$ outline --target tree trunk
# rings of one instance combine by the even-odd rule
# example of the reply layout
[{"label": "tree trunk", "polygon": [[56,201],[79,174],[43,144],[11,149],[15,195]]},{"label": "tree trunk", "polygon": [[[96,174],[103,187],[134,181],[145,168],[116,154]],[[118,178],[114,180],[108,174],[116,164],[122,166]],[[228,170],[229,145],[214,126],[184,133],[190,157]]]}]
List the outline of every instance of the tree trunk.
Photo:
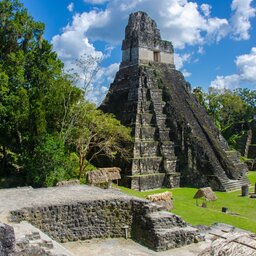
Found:
[{"label": "tree trunk", "polygon": [[81,152],[79,155],[80,155],[79,160],[79,180],[82,176],[82,175],[84,167],[84,156]]},{"label": "tree trunk", "polygon": [[4,145],[2,146],[3,158],[1,162],[2,168],[1,168],[3,171],[2,175],[3,174],[5,174],[3,175],[8,174],[3,172],[6,172],[7,168],[7,153],[6,146]]}]

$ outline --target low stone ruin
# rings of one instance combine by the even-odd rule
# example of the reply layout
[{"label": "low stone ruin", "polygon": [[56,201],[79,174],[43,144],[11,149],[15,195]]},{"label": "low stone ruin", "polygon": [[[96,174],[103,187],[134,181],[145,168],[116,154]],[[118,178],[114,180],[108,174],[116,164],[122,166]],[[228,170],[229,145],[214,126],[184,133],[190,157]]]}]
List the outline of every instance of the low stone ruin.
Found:
[{"label": "low stone ruin", "polygon": [[72,256],[68,253],[63,254],[54,252],[54,247],[53,243],[51,239],[46,240],[41,237],[40,233],[36,231],[29,233],[25,234],[21,237],[17,239],[15,237],[14,228],[9,225],[0,223],[0,255],[3,256]]},{"label": "low stone ruin", "polygon": [[163,210],[165,210],[169,211],[169,210],[173,209],[172,193],[170,192],[165,192],[156,194],[148,195],[146,198],[146,199],[151,201],[163,208]]},{"label": "low stone ruin", "polygon": [[199,233],[196,228],[191,227],[178,216],[169,212],[156,210],[158,208],[152,204],[146,204],[146,205],[141,202],[135,202],[136,210],[133,216],[133,220],[134,224],[132,228],[132,235],[133,239],[146,246],[156,251],[162,251],[175,248],[202,241],[204,238]]},{"label": "low stone ruin", "polygon": [[256,256],[256,235],[244,230],[241,230],[226,224],[216,223],[210,227],[206,233],[208,239],[212,241],[212,242],[206,249],[201,252],[198,256],[221,256],[219,255],[228,256]]},{"label": "low stone ruin", "polygon": [[55,185],[58,186],[68,186],[79,185],[80,183],[81,182],[77,179],[73,179],[69,180],[60,181]]},{"label": "low stone ruin", "polygon": [[[95,187],[80,185],[81,186],[58,187],[43,189],[39,189],[9,190],[3,191],[0,195],[0,200],[3,200],[4,205],[9,207],[10,211],[9,220],[14,223],[18,223],[25,221],[30,223],[53,239],[58,242],[63,242],[83,240],[95,238],[112,238],[129,237],[154,250],[159,251],[183,246],[192,243],[200,241],[203,239],[196,229],[190,226],[179,217],[166,211],[162,211],[162,207],[150,201],[128,196],[114,189],[105,190]],[[13,205],[9,203],[16,200],[17,194],[19,192],[19,202]],[[5,203],[5,193],[9,193],[9,200]],[[0,205],[0,213],[4,207]]]},{"label": "low stone ruin", "polygon": [[106,188],[111,188],[112,184],[112,183],[115,179],[116,181],[120,179],[121,179],[121,174],[120,176],[121,169],[117,167],[112,167],[110,168],[100,168],[96,170],[90,171],[86,174],[88,181],[89,184],[92,185],[105,185]]}]

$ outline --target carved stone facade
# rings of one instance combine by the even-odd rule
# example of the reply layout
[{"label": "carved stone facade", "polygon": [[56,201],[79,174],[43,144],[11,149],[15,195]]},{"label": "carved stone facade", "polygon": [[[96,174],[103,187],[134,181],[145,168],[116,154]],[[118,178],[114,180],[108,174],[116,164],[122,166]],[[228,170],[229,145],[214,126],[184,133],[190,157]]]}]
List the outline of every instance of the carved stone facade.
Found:
[{"label": "carved stone facade", "polygon": [[[175,69],[173,62],[173,48],[171,42],[161,40],[160,34],[155,22],[145,13],[139,12],[130,15],[123,43],[123,60],[106,97],[100,108],[106,112],[114,113],[123,125],[132,127],[134,138],[133,156],[130,165],[126,166],[123,175],[123,182],[126,186],[139,190],[144,190],[162,187],[177,187],[181,185],[187,185],[196,187],[209,186],[216,190],[224,191],[236,189],[248,182],[245,176],[247,167],[239,161],[239,157],[236,152],[228,151],[227,143],[218,131],[204,109],[190,92],[188,84],[181,73]],[[152,52],[151,57],[140,55],[140,49],[148,49]],[[155,48],[160,50],[160,58],[154,59]],[[166,62],[161,60],[162,53],[168,55]]]},{"label": "carved stone facade", "polygon": [[174,64],[173,55],[173,48],[172,43],[167,41],[161,40],[160,32],[154,20],[150,19],[146,13],[142,12],[137,12],[130,16],[129,21],[130,25],[126,27],[125,36],[125,40],[123,40],[122,49],[122,67],[129,66],[132,64],[144,63],[145,64],[151,61],[155,61],[160,63],[164,63],[172,65]]}]

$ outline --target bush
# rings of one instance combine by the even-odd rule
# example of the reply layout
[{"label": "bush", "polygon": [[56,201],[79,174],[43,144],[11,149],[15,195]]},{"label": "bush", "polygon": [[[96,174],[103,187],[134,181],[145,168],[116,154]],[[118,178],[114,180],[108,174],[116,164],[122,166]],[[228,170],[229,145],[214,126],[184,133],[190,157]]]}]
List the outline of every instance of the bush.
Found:
[{"label": "bush", "polygon": [[47,186],[45,187],[53,186],[59,181],[63,180],[67,180],[76,177],[75,171],[78,164],[77,159],[73,159],[66,153],[63,140],[58,137],[54,136],[48,134],[43,138],[35,148],[33,158],[29,161],[27,166],[28,172],[27,179],[28,183],[37,187],[42,186]]}]

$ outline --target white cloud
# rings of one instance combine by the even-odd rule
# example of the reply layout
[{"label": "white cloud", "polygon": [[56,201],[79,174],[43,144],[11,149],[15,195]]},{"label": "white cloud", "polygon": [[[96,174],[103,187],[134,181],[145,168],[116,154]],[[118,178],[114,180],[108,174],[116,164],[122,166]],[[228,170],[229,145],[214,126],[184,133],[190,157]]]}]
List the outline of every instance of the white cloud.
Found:
[{"label": "white cloud", "polygon": [[206,17],[210,16],[211,10],[212,7],[210,5],[206,4],[202,4],[200,7],[203,13]]},{"label": "white cloud", "polygon": [[226,33],[222,32],[227,30],[228,21],[226,19],[222,19],[215,17],[211,17],[210,12],[211,6],[206,4],[199,6],[196,3],[185,0],[161,0],[156,5],[155,0],[132,0],[128,2],[127,0],[110,0],[107,6],[107,10],[109,11],[109,22],[104,27],[98,28],[93,27],[88,30],[88,35],[95,40],[104,40],[113,43],[120,43],[124,36],[124,29],[127,23],[128,17],[131,12],[142,10],[148,13],[152,18],[156,20],[159,28],[164,39],[172,41],[176,49],[177,48],[184,48],[186,44],[191,45],[203,44],[207,42],[208,38],[212,40],[220,40]]},{"label": "white cloud", "polygon": [[[113,48],[112,46],[107,47],[105,52],[97,51],[94,46],[89,40],[87,33],[88,29],[93,27],[98,28],[102,26],[108,22],[108,11],[98,11],[94,10],[89,12],[85,12],[81,14],[77,14],[73,16],[72,23],[67,25],[63,30],[61,34],[55,35],[52,39],[53,49],[57,52],[59,57],[61,58],[65,65],[65,70],[72,70],[71,74],[72,73],[78,73],[76,84],[79,86],[84,88],[83,81],[90,81],[90,71],[86,74],[76,65],[76,61],[82,57],[80,56],[90,56],[101,59],[109,57]],[[91,85],[87,96],[90,101],[97,102],[105,92],[104,88],[101,88],[103,82],[111,76],[111,71],[115,65],[111,64],[109,69],[105,67],[105,72],[101,73],[101,78],[99,74],[100,70],[95,76],[91,82]],[[88,69],[93,70],[94,66],[89,63],[88,65]],[[94,97],[90,91],[93,87],[93,92],[95,95]],[[96,85],[96,79],[98,80]]]},{"label": "white cloud", "polygon": [[84,0],[85,3],[96,4],[102,4],[109,1],[110,0]]},{"label": "white cloud", "polygon": [[113,82],[115,75],[119,69],[119,67],[120,63],[114,63],[112,64],[108,67],[104,69],[104,74],[107,80],[108,83]]},{"label": "white cloud", "polygon": [[192,74],[185,69],[184,68],[184,64],[190,62],[191,56],[191,54],[186,54],[188,53],[183,54],[179,54],[175,53],[174,56],[174,61],[176,69],[181,71],[184,76],[184,77],[188,77]]},{"label": "white cloud", "polygon": [[256,47],[254,47],[251,49],[251,53],[238,56],[235,62],[237,66],[241,79],[245,81],[252,82],[256,83]]},{"label": "white cloud", "polygon": [[217,78],[213,81],[211,83],[210,87],[217,89],[234,89],[238,87],[239,87],[242,82],[248,82],[252,84],[256,85],[256,47],[253,47],[250,52],[251,53],[238,56],[235,61],[238,70],[237,74],[230,75],[226,76],[217,76]]},{"label": "white cloud", "polygon": [[197,50],[198,54],[199,54],[203,55],[205,52],[204,48],[201,46],[199,46],[198,48],[198,52]]},{"label": "white cloud", "polygon": [[186,77],[190,77],[191,75],[192,74],[185,69],[183,69],[182,72],[183,76]]},{"label": "white cloud", "polygon": [[228,21],[226,19],[212,18],[208,18],[206,22],[207,22],[206,29],[207,33],[206,37],[207,41],[211,42],[214,41],[218,42],[223,38],[228,35],[230,28]]},{"label": "white cloud", "polygon": [[[249,39],[250,19],[255,16],[255,9],[251,7],[252,0],[232,0],[232,15],[230,19],[221,18],[213,16],[211,12],[212,7],[208,4],[204,3],[200,5],[193,1],[187,0],[163,0],[159,1],[151,0],[84,0],[84,2],[92,4],[102,4],[106,3],[102,9],[96,8],[90,11],[81,13],[74,15],[71,23],[66,26],[60,34],[53,37],[52,42],[55,50],[64,62],[67,69],[73,66],[74,60],[85,53],[104,58],[111,57],[112,44],[121,44],[124,34],[124,30],[130,13],[140,10],[147,12],[151,18],[155,20],[162,34],[162,38],[173,42],[175,48],[183,49],[185,46],[189,45],[198,47],[198,54],[203,54],[204,50],[203,46],[207,43],[218,42],[225,37],[232,34],[235,39],[240,40]],[[189,54],[175,55],[175,63],[177,68],[185,73],[186,77],[191,74],[184,68],[185,63],[189,62],[193,53]],[[250,69],[242,69],[246,66],[242,64],[246,62],[241,56],[237,58],[237,66],[240,72],[239,77],[240,80],[246,77],[252,79],[253,73]],[[213,85],[228,83],[233,80],[235,84],[236,76],[231,75],[227,77],[223,76],[217,77]],[[95,49],[93,42],[97,40],[104,42],[110,46],[104,53]],[[109,82],[112,78],[113,74],[108,76],[113,70],[117,70],[118,64],[114,64],[106,69],[104,74],[106,78],[98,79]],[[75,7],[71,3],[67,9],[71,10]]]},{"label": "white cloud", "polygon": [[74,10],[74,4],[72,1],[67,7],[67,8],[69,12],[73,12]]},{"label": "white cloud", "polygon": [[119,68],[119,63],[114,63],[112,64],[111,64],[107,67],[102,67],[97,74],[96,81],[100,84],[107,83],[108,86],[111,82],[113,82],[115,75]]},{"label": "white cloud", "polygon": [[52,39],[53,48],[58,54],[64,63],[66,69],[70,69],[76,59],[85,54],[90,54],[95,57],[103,57],[103,53],[96,50],[92,43],[90,43],[88,37],[85,35],[89,28],[94,27],[98,27],[102,26],[107,22],[108,18],[108,11],[100,11],[98,12],[94,10],[93,11],[82,13],[84,14],[77,14],[73,16],[73,20],[71,24],[69,24],[64,28],[62,33],[58,35],[55,35]]},{"label": "white cloud", "polygon": [[233,32],[233,38],[237,40],[246,40],[250,38],[249,29],[250,31],[251,26],[250,19],[256,16],[256,9],[251,6],[253,0],[233,0],[232,3],[231,8],[234,13],[231,19],[232,26]]},{"label": "white cloud", "polygon": [[217,78],[215,80],[211,82],[210,87],[216,90],[220,90],[221,91],[227,89],[234,89],[239,87],[240,80],[240,76],[236,74],[232,74],[234,75],[224,76],[217,76]]},{"label": "white cloud", "polygon": [[189,62],[191,55],[187,53],[185,54],[179,54],[175,53],[174,56],[174,61],[176,69],[181,70],[186,62]]}]

